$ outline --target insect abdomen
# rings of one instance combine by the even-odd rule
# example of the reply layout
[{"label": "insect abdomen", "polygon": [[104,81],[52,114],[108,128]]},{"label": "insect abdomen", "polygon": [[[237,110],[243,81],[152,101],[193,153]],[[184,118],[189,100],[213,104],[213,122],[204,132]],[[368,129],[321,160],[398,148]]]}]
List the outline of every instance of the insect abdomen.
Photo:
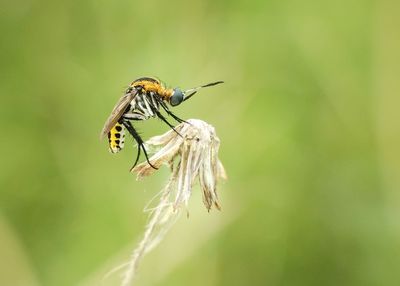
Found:
[{"label": "insect abdomen", "polygon": [[124,146],[125,136],[125,128],[122,124],[118,123],[116,123],[116,125],[112,128],[108,134],[109,142],[109,151],[112,153],[116,153],[120,151]]}]

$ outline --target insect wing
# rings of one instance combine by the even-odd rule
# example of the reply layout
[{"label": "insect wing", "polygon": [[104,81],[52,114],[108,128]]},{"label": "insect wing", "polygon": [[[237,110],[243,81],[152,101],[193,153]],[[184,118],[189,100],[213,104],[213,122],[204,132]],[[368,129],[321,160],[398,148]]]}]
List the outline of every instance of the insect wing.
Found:
[{"label": "insect wing", "polygon": [[135,92],[122,96],[115,106],[109,117],[105,123],[100,135],[100,139],[103,139],[108,133],[115,125],[121,117],[125,111],[127,107],[136,95],[136,92]]}]

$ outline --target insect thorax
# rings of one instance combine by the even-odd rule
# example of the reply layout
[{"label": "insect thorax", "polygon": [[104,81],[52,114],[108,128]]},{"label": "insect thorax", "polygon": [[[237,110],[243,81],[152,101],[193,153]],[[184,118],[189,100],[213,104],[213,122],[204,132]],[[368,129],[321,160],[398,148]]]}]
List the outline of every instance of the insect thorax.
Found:
[{"label": "insect thorax", "polygon": [[148,77],[144,77],[138,79],[131,83],[130,87],[134,88],[138,90],[140,94],[148,94],[146,95],[156,94],[158,95],[160,99],[167,101],[169,101],[168,100],[172,94],[172,89],[166,88],[165,84],[160,81],[160,80],[153,78]]},{"label": "insect thorax", "polygon": [[143,92],[139,93],[133,98],[124,115],[125,118],[133,120],[146,120],[153,117],[156,117],[160,107],[159,101],[163,99],[161,97],[158,93],[151,91],[147,92]]}]

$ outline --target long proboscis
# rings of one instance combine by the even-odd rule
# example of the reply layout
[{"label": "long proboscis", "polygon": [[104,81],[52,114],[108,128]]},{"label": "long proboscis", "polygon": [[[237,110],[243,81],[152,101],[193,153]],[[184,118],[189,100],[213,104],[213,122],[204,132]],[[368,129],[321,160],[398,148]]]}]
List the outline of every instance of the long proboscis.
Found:
[{"label": "long proboscis", "polygon": [[213,86],[223,83],[225,82],[223,81],[216,81],[218,82],[214,82],[203,85],[193,88],[187,90],[183,92],[185,96],[184,100],[182,101],[185,101],[191,97],[195,94],[198,93],[196,92],[202,88]]}]

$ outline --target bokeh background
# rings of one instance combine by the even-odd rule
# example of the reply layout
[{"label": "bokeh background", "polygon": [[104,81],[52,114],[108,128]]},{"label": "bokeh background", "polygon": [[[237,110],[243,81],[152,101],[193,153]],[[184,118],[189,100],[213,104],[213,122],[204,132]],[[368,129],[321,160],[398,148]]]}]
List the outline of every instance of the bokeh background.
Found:
[{"label": "bokeh background", "polygon": [[[129,172],[136,150],[129,142],[119,155],[109,154],[105,141],[99,142],[99,132],[112,107],[130,82],[141,75],[157,76],[170,85],[186,88],[217,80],[224,80],[226,84],[205,90],[173,110],[183,118],[200,118],[214,125],[221,140],[220,156],[230,179],[218,186],[223,210],[208,213],[202,204],[199,189],[195,189],[189,207],[190,217],[183,216],[171,230],[164,242],[143,260],[136,283],[142,285],[400,285],[400,119],[399,2],[358,0],[336,1],[296,0],[222,1],[98,1],[3,0],[0,12],[0,91],[1,95],[0,114],[0,285],[118,285],[120,272],[104,278],[108,271],[126,261],[142,234],[148,216],[142,210],[168,179],[168,171],[163,169],[149,179],[137,182]],[[169,129],[156,120],[137,124],[145,139]]]}]

